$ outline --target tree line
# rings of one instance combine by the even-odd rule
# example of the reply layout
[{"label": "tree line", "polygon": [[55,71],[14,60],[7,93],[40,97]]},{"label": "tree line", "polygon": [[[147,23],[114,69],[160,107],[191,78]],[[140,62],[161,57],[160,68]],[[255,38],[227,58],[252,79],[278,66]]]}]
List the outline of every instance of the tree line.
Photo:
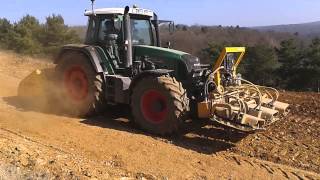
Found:
[{"label": "tree line", "polygon": [[257,84],[275,87],[282,89],[301,91],[319,91],[320,85],[320,40],[317,36],[311,41],[296,34],[268,32],[261,32],[246,28],[242,28],[238,26],[234,27],[227,27],[217,26],[213,27],[193,26],[178,25],[174,34],[171,34],[166,31],[162,31],[162,41],[171,41],[173,48],[192,53],[200,58],[203,64],[212,64],[217,59],[223,47],[234,46],[246,46],[246,54],[239,67],[239,71],[245,79]]},{"label": "tree line", "polygon": [[38,19],[30,15],[23,16],[17,23],[11,23],[8,19],[4,18],[0,18],[0,48],[13,50],[18,53],[34,55],[39,54],[45,54],[49,55],[53,54],[57,52],[61,46],[67,43],[75,43],[80,42],[80,39],[76,32],[72,30],[66,25],[65,25],[63,17],[60,15],[51,15],[47,17],[45,23],[41,24]]}]

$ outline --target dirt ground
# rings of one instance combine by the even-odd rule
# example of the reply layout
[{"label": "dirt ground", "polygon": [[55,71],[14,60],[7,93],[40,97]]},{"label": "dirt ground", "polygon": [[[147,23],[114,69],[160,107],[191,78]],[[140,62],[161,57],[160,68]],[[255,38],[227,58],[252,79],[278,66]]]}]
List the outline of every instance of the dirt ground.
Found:
[{"label": "dirt ground", "polygon": [[284,119],[272,125],[268,130],[251,134],[245,134],[221,127],[213,123],[195,120],[186,123],[179,134],[171,137],[158,137],[145,133],[137,128],[128,119],[129,115],[123,111],[122,107],[110,107],[102,116],[85,119],[78,119],[52,113],[44,109],[27,106],[17,96],[17,88],[21,80],[36,68],[41,68],[53,66],[40,60],[18,56],[9,52],[0,52],[0,179],[320,179],[320,132],[320,94],[285,92],[281,92],[281,100],[292,104],[290,114]]},{"label": "dirt ground", "polygon": [[281,100],[291,104],[291,112],[288,117],[274,124],[266,131],[251,135],[239,142],[233,150],[235,152],[244,155],[261,159],[289,165],[308,170],[320,173],[320,97],[320,93],[299,93],[287,92],[281,94]]}]

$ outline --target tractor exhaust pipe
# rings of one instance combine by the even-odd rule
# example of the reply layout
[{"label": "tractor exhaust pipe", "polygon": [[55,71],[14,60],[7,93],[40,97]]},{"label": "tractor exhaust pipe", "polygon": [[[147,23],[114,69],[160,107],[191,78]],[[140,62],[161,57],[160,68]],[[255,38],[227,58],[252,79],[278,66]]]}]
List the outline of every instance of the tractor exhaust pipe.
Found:
[{"label": "tractor exhaust pipe", "polygon": [[125,67],[128,68],[132,66],[133,57],[132,52],[132,44],[131,31],[131,27],[129,11],[130,10],[129,6],[127,6],[125,7],[124,16],[124,34],[125,54]]}]

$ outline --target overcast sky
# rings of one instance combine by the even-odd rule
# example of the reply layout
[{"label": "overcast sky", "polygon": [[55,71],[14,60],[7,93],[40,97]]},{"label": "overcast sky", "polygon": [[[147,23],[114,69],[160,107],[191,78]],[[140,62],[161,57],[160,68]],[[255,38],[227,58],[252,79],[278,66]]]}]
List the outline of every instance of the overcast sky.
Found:
[{"label": "overcast sky", "polygon": [[[122,7],[135,4],[141,7],[150,9],[155,11],[161,19],[169,20],[173,20],[178,24],[185,24],[192,25],[196,24],[207,25],[229,25],[252,26],[301,23],[306,22],[320,21],[320,0],[136,0],[132,1],[118,0],[96,0],[96,7]],[[60,14],[64,17],[67,24],[72,25],[85,25],[87,19],[83,15],[85,9],[90,9],[90,0],[0,0],[1,6],[0,17],[5,17],[12,21],[16,21],[24,15],[29,14],[36,16],[42,23],[46,17],[51,14]]]}]

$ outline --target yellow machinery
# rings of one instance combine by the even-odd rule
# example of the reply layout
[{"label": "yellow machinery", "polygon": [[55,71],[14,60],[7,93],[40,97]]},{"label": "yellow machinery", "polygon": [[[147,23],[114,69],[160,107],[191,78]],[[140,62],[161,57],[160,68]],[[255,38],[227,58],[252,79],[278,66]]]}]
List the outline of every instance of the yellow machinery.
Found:
[{"label": "yellow machinery", "polygon": [[[279,93],[276,89],[273,88],[256,85],[242,78],[240,74],[237,74],[237,68],[245,53],[245,47],[225,47],[221,54],[213,66],[213,71],[207,81],[205,86],[206,100],[202,102],[198,103],[198,117],[203,118],[208,118],[221,124],[243,131],[251,131],[264,129],[268,125],[276,121],[287,114],[289,105],[278,101]],[[209,88],[211,86],[215,87],[215,89]]]}]

